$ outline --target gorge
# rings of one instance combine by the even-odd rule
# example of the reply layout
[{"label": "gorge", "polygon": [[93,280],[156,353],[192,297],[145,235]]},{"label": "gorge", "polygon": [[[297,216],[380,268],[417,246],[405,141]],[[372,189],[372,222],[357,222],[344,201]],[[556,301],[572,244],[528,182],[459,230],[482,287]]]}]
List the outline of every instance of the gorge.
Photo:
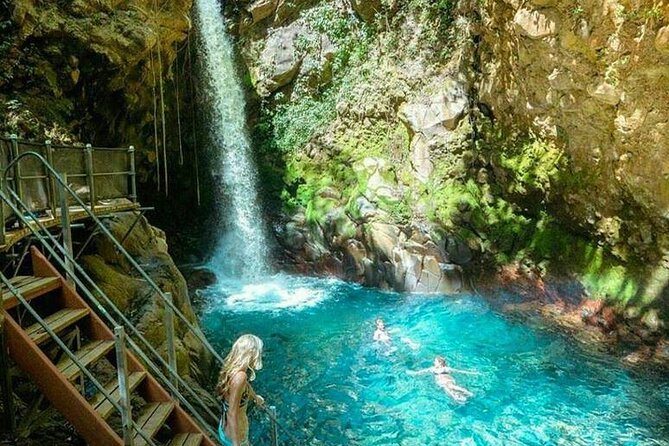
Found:
[{"label": "gorge", "polygon": [[[137,147],[140,202],[155,207],[148,221],[166,230],[166,235],[144,220],[129,241],[133,251],[176,297],[221,353],[243,332],[254,332],[266,340],[266,363],[256,386],[277,405],[280,418],[304,444],[667,444],[669,326],[669,3],[652,0],[254,0],[132,0],[72,1],[0,0],[0,132],[32,140]],[[112,248],[96,239],[82,262],[161,345],[165,341],[151,329],[162,309],[129,279]],[[445,355],[453,367],[475,370],[479,376],[455,376],[475,397],[459,405],[434,389],[430,377],[411,379],[406,371],[429,366],[434,355]],[[211,387],[209,361],[189,338],[179,344],[179,369],[198,389]],[[388,351],[370,343],[376,317],[420,345],[415,350],[397,341]],[[253,444],[269,444],[265,422],[254,418]],[[129,215],[115,219],[118,235],[132,228]]]}]

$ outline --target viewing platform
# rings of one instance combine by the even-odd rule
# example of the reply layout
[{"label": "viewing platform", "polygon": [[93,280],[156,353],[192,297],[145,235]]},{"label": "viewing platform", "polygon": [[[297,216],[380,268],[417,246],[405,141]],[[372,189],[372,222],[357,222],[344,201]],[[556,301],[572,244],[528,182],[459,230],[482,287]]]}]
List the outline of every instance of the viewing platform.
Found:
[{"label": "viewing platform", "polygon": [[[33,217],[38,218],[41,224],[48,228],[60,226],[63,222],[61,199],[67,200],[68,223],[89,218],[89,211],[98,216],[124,211],[137,210],[140,206],[137,201],[134,147],[122,148],[94,147],[90,144],[76,146],[56,145],[48,141],[41,143],[22,140],[13,135],[9,137],[0,137],[0,180],[3,190],[11,189],[17,194],[20,201],[27,204]],[[32,232],[21,222],[7,204],[0,207],[0,218],[4,224],[0,227],[0,252],[5,252]],[[34,154],[40,155],[61,176],[84,204],[85,208],[60,190],[54,176]]]}]

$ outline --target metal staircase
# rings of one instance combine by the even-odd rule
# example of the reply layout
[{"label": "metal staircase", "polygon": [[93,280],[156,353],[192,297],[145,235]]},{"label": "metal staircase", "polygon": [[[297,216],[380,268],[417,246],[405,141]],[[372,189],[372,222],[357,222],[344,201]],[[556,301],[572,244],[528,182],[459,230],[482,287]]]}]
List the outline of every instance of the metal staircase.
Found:
[{"label": "metal staircase", "polygon": [[[85,203],[67,182],[41,154],[29,151],[20,154],[7,165],[1,178],[5,186],[0,192],[0,204],[9,209],[32,238],[34,245],[31,249],[33,275],[8,278],[1,274],[3,307],[2,312],[7,321],[5,333],[12,358],[35,382],[49,400],[72,424],[90,445],[146,445],[163,444],[189,446],[218,444],[217,431],[219,418],[214,399],[197,392],[176,372],[175,323],[200,342],[204,351],[220,366],[224,359],[211,345],[201,331],[174,303],[170,294],[161,289],[115,237],[96,214],[93,202]],[[97,232],[110,241],[119,256],[133,271],[135,277],[145,282],[164,307],[167,353],[161,355],[79,264],[72,250],[69,212],[72,204],[92,222]],[[45,181],[49,182],[60,203],[61,241],[8,184],[8,174],[17,170],[16,166],[27,158],[43,167]],[[278,427],[294,446],[302,443],[277,421],[275,409],[262,407],[271,422],[270,438],[273,445],[278,445]],[[96,376],[104,374],[104,385]]]},{"label": "metal staircase", "polygon": [[[5,318],[5,336],[10,356],[23,371],[27,373],[53,405],[76,429],[90,445],[155,445],[157,433],[161,432],[166,444],[187,446],[214,445],[203,429],[188,415],[152,375],[138,358],[126,349],[124,329],[119,326],[114,333],[47,259],[36,248],[32,248],[33,275],[8,279],[1,274],[3,310]],[[120,429],[116,430],[108,421],[116,414],[121,417]],[[138,409],[136,418],[130,415],[135,404]],[[94,388],[92,393],[86,383],[91,383]],[[81,380],[84,384],[77,387],[76,382]],[[99,382],[103,379],[107,380],[104,385]]]}]

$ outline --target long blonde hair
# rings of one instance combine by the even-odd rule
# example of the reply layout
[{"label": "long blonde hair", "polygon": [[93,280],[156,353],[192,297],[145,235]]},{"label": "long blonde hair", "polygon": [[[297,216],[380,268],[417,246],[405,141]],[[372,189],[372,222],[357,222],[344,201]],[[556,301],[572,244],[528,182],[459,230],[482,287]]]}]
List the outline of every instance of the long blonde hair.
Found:
[{"label": "long blonde hair", "polygon": [[223,364],[216,389],[219,396],[223,399],[229,390],[231,379],[238,371],[249,371],[248,381],[253,381],[256,375],[254,371],[262,369],[262,359],[263,341],[255,335],[246,334],[239,337],[233,345]]}]

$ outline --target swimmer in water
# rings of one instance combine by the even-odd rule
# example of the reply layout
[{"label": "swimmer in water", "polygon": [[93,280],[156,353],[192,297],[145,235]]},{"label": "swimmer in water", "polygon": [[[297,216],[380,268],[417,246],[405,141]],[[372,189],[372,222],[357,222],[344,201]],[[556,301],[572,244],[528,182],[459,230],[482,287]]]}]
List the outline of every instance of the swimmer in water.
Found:
[{"label": "swimmer in water", "polygon": [[[392,346],[392,340],[390,336],[389,330],[386,328],[384,320],[381,318],[377,318],[375,322],[376,328],[372,339],[376,342],[384,344],[388,346]],[[411,349],[416,350],[421,346],[410,339],[405,337],[401,337],[400,340],[408,345]]]},{"label": "swimmer in water", "polygon": [[464,403],[469,397],[473,396],[473,393],[466,389],[456,384],[455,379],[449,374],[454,373],[477,375],[480,373],[470,371],[455,369],[448,366],[446,359],[442,356],[437,356],[434,361],[433,366],[428,368],[416,371],[407,371],[407,373],[413,376],[431,373],[434,375],[436,384],[441,388],[454,400],[460,403]]}]

